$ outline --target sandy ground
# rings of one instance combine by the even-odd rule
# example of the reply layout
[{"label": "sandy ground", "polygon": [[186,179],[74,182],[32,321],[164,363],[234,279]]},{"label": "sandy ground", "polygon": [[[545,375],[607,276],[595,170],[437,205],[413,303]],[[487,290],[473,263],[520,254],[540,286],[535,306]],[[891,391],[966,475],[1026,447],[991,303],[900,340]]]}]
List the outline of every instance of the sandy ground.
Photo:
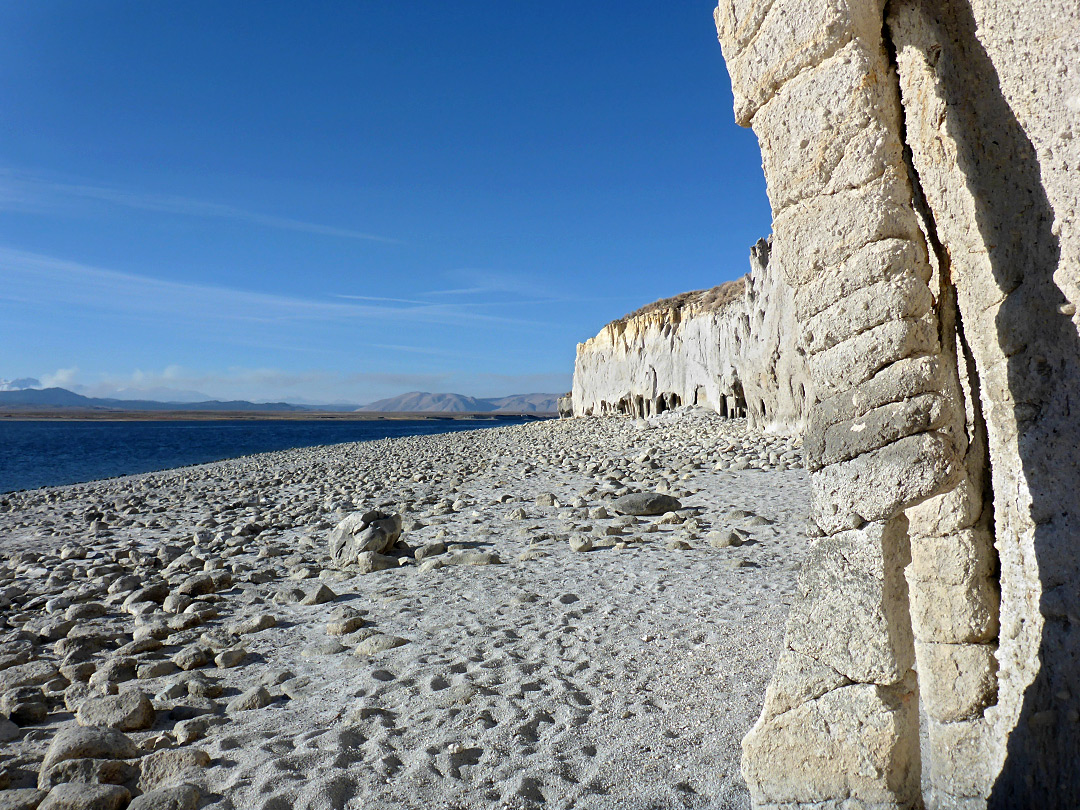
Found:
[{"label": "sandy ground", "polygon": [[[53,734],[77,722],[71,711],[107,692],[141,691],[153,701],[153,718],[127,734],[141,750],[201,748],[211,764],[168,777],[197,787],[200,807],[227,808],[744,808],[750,801],[739,773],[739,742],[757,716],[778,650],[806,540],[803,529],[810,492],[798,449],[787,439],[747,434],[745,422],[684,410],[641,423],[619,418],[570,420],[268,454],[156,474],[0,496],[1,689],[11,687],[16,648],[61,670],[36,677],[49,713],[0,746],[1,796],[30,795]],[[364,575],[332,565],[326,538],[346,513],[377,508],[404,515],[398,566]],[[611,499],[633,491],[666,492],[680,499],[681,509],[667,516],[619,518]],[[179,602],[131,599],[135,588],[164,582],[172,594],[201,572],[218,576],[213,590]],[[206,665],[161,674],[175,657],[199,649],[210,655]],[[64,637],[99,639],[77,672]],[[267,705],[246,709],[229,703],[261,684]],[[294,600],[323,584],[333,592],[332,600],[303,606]],[[328,621],[362,616],[356,632],[330,636]],[[449,549],[419,566],[412,550],[439,541]],[[102,615],[57,628],[86,604],[103,606]],[[240,649],[240,664],[216,667],[212,656],[224,649]],[[270,615],[274,626],[248,633],[235,622]],[[396,648],[365,655],[374,638],[406,640]],[[713,547],[733,529],[747,542],[737,547]],[[132,776],[125,784],[133,796],[153,786]],[[575,552],[568,540],[588,537],[594,550]],[[128,671],[110,660],[134,658]]]}]

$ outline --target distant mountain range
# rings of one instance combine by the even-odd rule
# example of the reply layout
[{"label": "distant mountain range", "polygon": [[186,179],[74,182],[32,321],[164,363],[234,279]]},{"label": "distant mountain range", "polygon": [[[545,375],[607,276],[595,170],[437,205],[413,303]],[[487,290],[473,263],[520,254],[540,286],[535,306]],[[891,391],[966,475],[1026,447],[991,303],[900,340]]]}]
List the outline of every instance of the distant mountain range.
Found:
[{"label": "distant mountain range", "polygon": [[310,410],[304,407],[281,402],[273,403],[256,403],[245,401],[164,402],[153,400],[129,400],[87,397],[62,388],[35,389],[27,388],[16,390],[0,390],[0,407],[19,408],[70,408],[151,411],[178,411],[182,410],[199,411],[269,411],[296,412]]},{"label": "distant mountain range", "polygon": [[556,413],[558,395],[537,393],[495,398],[479,398],[453,393],[410,392],[396,397],[380,400],[361,407],[358,411],[397,412],[432,412],[477,413],[499,412],[504,413]]},{"label": "distant mountain range", "polygon": [[394,398],[380,400],[361,407],[342,405],[325,406],[292,404],[283,402],[257,403],[246,401],[169,401],[88,397],[63,388],[0,388],[0,407],[9,409],[54,408],[132,411],[243,411],[273,412],[338,411],[410,413],[415,412],[462,413],[530,413],[545,414],[557,412],[557,394],[529,394],[495,398],[478,398],[452,393],[411,392]]}]

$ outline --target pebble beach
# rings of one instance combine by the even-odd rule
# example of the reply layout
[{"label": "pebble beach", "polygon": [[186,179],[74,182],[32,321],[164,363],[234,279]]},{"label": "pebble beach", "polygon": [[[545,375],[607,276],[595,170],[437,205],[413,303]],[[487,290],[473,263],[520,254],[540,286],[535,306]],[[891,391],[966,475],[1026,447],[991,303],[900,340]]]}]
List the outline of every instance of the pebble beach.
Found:
[{"label": "pebble beach", "polygon": [[[739,773],[740,742],[756,718],[776,659],[805,546],[809,488],[797,439],[750,433],[744,420],[681,408],[650,419],[586,418],[278,452],[126,478],[0,495],[0,808],[312,808],[748,808],[749,796]],[[397,520],[391,548],[342,556],[343,520]]]}]

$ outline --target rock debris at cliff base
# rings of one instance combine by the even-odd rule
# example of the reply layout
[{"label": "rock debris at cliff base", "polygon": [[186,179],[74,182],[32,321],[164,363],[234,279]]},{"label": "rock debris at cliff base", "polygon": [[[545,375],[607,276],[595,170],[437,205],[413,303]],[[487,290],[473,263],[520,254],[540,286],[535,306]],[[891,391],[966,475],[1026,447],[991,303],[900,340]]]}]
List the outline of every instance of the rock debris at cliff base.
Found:
[{"label": "rock debris at cliff base", "polygon": [[[0,721],[0,806],[92,806],[227,808],[749,807],[749,797],[739,772],[740,741],[757,715],[777,655],[803,549],[809,491],[796,441],[746,432],[745,422],[686,408],[645,422],[621,418],[583,419],[275,453],[155,474],[0,496],[0,600],[0,710],[16,722]],[[645,491],[675,499],[676,510],[641,518],[621,511],[654,511],[623,495]]]}]

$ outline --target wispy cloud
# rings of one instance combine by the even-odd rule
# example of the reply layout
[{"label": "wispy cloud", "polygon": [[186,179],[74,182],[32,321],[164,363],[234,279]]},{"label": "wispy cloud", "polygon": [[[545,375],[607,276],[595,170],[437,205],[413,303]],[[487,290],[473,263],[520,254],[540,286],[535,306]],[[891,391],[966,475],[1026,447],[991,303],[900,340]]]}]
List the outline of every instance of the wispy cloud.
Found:
[{"label": "wispy cloud", "polygon": [[57,369],[54,373],[41,375],[41,379],[42,387],[48,388],[57,387],[70,387],[77,377],[79,371],[77,367]]},{"label": "wispy cloud", "polygon": [[474,312],[466,306],[412,302],[407,299],[348,299],[344,297],[306,298],[162,279],[95,267],[72,261],[0,246],[0,271],[3,275],[5,295],[29,304],[52,305],[60,303],[86,308],[128,313],[143,318],[173,317],[184,322],[240,322],[284,325],[291,322],[332,320],[341,322],[372,320],[406,323],[456,324],[483,323],[531,327],[545,326],[537,322]]},{"label": "wispy cloud", "polygon": [[[469,309],[539,305],[563,302],[567,298],[557,297],[548,298],[516,300],[504,298],[497,300],[480,301],[470,300],[454,300],[452,306],[463,310]],[[334,297],[342,299],[375,302],[398,303],[417,305],[440,309],[452,305],[445,302],[426,300],[340,294]],[[467,293],[481,294],[492,291],[487,288],[476,288],[468,290],[464,289],[458,290],[434,291],[427,294],[431,296],[446,295],[463,295]]]},{"label": "wispy cloud", "polygon": [[632,296],[583,297],[577,289],[567,286],[564,281],[553,283],[529,274],[465,268],[454,270],[445,274],[448,279],[459,282],[461,286],[436,289],[422,294],[437,300],[441,297],[451,300],[458,306],[471,309],[492,308],[531,307],[571,302],[575,304],[590,303],[608,303],[623,300],[633,303],[639,299]]},{"label": "wispy cloud", "polygon": [[539,392],[558,392],[570,390],[572,382],[572,374],[561,372],[547,373],[517,374],[483,373],[474,375],[475,386],[516,393]]},{"label": "wispy cloud", "polygon": [[344,294],[339,294],[334,297],[341,299],[380,302],[401,303],[422,305],[429,306],[433,305],[432,302],[409,299],[386,297],[367,296]]},{"label": "wispy cloud", "polygon": [[544,297],[550,294],[550,290],[546,290],[533,279],[520,274],[466,268],[449,272],[448,276],[459,282],[461,286],[429,291],[426,295],[437,296],[454,296],[504,294],[512,294],[534,298]]},{"label": "wispy cloud", "polygon": [[92,184],[60,182],[6,170],[0,170],[0,209],[47,213],[57,205],[69,204],[73,200],[89,200],[132,209],[190,217],[222,219],[248,223],[263,227],[301,232],[340,238],[373,241],[391,244],[403,244],[399,240],[354,229],[338,227],[252,211],[229,205],[172,195],[136,191]]},{"label": "wispy cloud", "polygon": [[475,358],[475,355],[465,355],[458,351],[437,348],[390,344],[369,344],[372,348],[430,356],[452,358]]}]

